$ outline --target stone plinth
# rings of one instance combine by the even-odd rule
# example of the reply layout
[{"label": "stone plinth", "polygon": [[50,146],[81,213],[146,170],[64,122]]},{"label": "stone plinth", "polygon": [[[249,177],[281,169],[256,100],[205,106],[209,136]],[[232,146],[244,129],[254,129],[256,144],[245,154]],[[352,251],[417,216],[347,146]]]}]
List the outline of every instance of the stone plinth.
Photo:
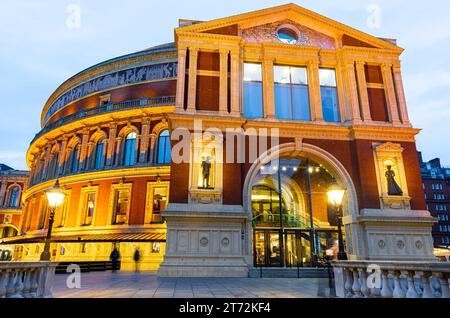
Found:
[{"label": "stone plinth", "polygon": [[248,277],[248,266],[245,261],[244,251],[245,245],[245,223],[248,217],[241,206],[206,205],[198,204],[170,204],[168,208],[163,214],[167,222],[167,240],[166,253],[158,274],[163,277]]}]

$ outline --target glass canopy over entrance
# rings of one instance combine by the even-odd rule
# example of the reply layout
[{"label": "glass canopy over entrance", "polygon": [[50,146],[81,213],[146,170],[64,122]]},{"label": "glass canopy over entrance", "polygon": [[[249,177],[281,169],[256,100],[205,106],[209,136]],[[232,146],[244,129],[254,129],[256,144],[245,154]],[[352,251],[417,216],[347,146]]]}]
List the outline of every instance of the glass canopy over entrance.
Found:
[{"label": "glass canopy over entrance", "polygon": [[254,237],[253,242],[255,266],[274,267],[318,266],[326,256],[335,258],[338,250],[337,235],[337,214],[334,207],[328,202],[327,191],[336,178],[322,165],[306,157],[298,157],[294,159],[285,157],[262,166],[256,177],[252,186],[252,202]]}]

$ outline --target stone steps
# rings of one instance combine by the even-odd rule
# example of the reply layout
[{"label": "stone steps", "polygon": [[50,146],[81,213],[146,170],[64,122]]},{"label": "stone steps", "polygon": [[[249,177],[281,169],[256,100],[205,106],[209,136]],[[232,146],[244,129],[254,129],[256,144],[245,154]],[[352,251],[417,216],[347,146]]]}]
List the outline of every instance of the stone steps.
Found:
[{"label": "stone steps", "polygon": [[[328,278],[328,270],[325,268],[300,268],[298,271],[297,268],[262,268],[262,277],[265,278]],[[249,278],[259,278],[261,275],[261,268],[251,268],[249,271]]]}]

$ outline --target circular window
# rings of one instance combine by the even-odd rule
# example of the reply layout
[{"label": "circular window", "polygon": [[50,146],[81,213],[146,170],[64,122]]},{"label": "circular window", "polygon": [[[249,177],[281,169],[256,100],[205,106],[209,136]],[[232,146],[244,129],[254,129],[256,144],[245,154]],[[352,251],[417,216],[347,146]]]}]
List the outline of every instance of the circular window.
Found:
[{"label": "circular window", "polygon": [[284,27],[286,28],[280,28],[277,33],[278,33],[278,37],[283,43],[290,44],[296,44],[298,40],[298,36],[296,32],[294,30]]}]

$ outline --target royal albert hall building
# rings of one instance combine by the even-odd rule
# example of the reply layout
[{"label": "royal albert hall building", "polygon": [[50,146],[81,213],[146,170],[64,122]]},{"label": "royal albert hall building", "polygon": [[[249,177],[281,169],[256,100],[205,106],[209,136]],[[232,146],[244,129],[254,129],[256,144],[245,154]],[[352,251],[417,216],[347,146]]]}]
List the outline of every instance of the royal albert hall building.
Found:
[{"label": "royal albert hall building", "polygon": [[32,141],[26,158],[31,172],[29,186],[23,196],[22,234],[6,243],[24,246],[22,260],[37,260],[42,251],[50,214],[45,193],[58,179],[67,197],[56,212],[51,248],[52,260],[59,262],[107,261],[115,245],[120,250],[122,269],[133,269],[133,251],[140,249],[143,269],[159,269],[160,276],[246,276],[253,267],[315,266],[320,259],[334,251],[337,237],[336,209],[328,203],[327,190],[335,183],[346,190],[343,206],[346,251],[351,260],[434,260],[431,229],[435,220],[426,209],[415,139],[420,130],[413,128],[409,120],[400,67],[400,56],[403,51],[394,40],[374,37],[295,5],[291,4],[206,22],[181,20],[176,30],[174,42],[109,60],[89,68],[68,79],[49,98],[42,111],[42,129]]}]

